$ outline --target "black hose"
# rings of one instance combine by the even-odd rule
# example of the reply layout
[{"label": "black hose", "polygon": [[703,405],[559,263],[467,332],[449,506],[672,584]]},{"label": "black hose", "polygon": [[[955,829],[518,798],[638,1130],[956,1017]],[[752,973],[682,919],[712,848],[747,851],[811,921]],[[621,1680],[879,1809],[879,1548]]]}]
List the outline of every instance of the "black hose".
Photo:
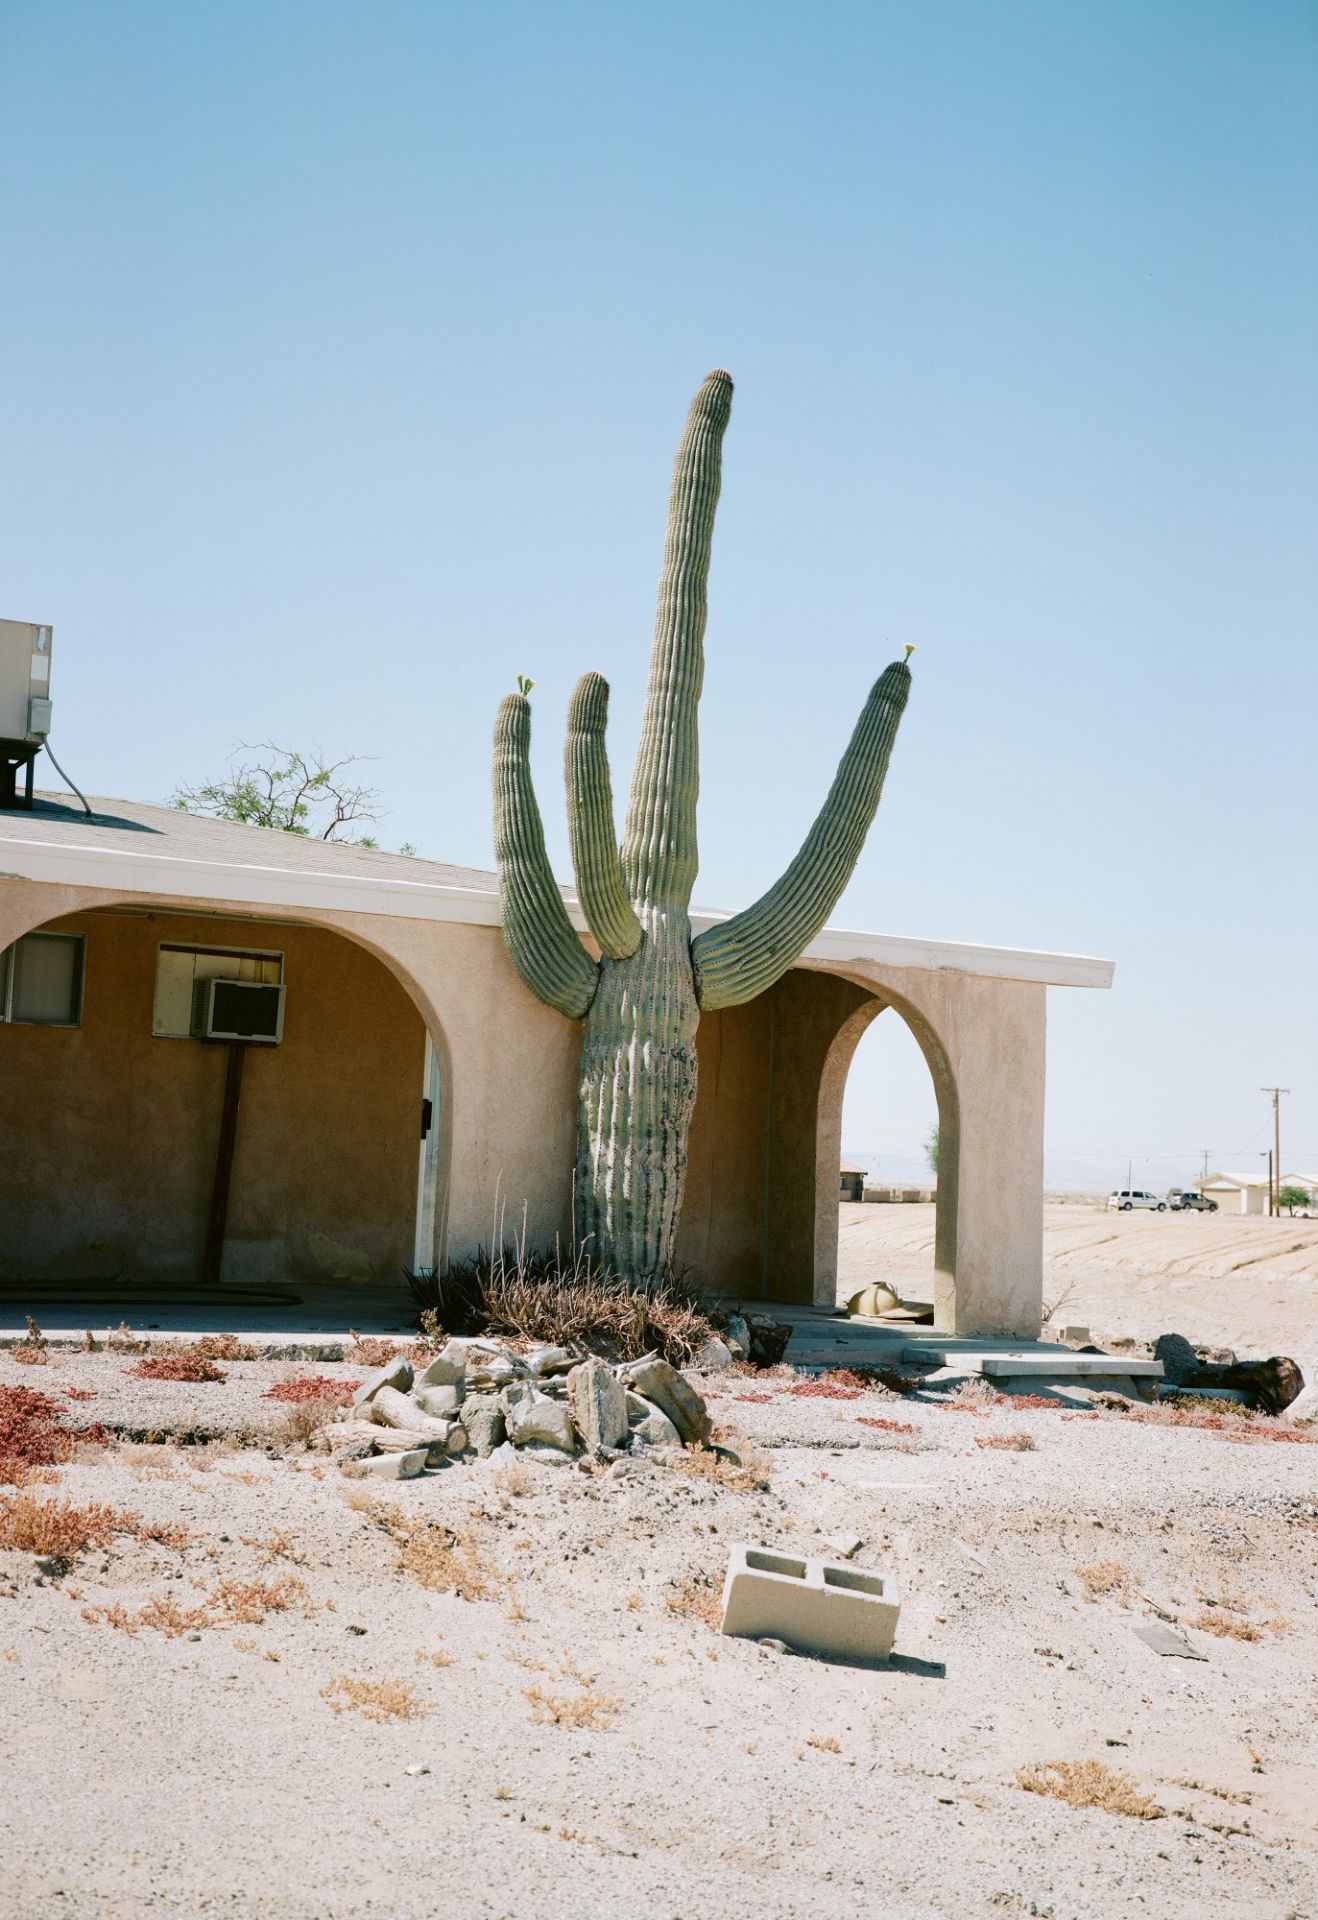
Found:
[{"label": "black hose", "polygon": [[42,743],[45,751],[61,777],[76,795],[83,807],[87,819],[95,819],[93,813],[85,797],[60,765],[50,746],[49,739],[45,738]]}]

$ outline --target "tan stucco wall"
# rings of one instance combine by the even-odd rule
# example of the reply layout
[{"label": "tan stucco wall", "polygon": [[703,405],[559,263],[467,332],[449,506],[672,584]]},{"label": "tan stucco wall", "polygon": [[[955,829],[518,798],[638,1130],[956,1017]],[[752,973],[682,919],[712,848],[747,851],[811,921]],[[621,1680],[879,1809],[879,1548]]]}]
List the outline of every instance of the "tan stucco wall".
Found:
[{"label": "tan stucco wall", "polygon": [[307,1243],[318,1235],[368,1261],[375,1274],[394,1276],[412,1260],[424,1030],[420,1015],[395,979],[363,950],[319,929],[167,914],[102,912],[60,919],[58,929],[85,935],[83,1023],[75,1029],[0,1024],[0,1108],[6,1116],[0,1151],[0,1273],[14,1277],[52,1276],[195,1280],[199,1275],[220,1122],[227,1048],[151,1035],[157,949],[163,942],[282,950],[287,991],[283,1043],[247,1051],[230,1200],[223,1278],[264,1283],[326,1275]]},{"label": "tan stucco wall", "polygon": [[[894,968],[858,962],[802,965],[757,1002],[701,1021],[700,1076],[679,1260],[721,1291],[832,1305],[835,1282],[841,1103],[852,1052],[869,1021],[889,1005],[910,1024],[929,1062],[940,1109],[940,1167],[935,1294],[939,1326],[958,1333],[1031,1335],[1038,1329],[1041,1294],[1045,988],[936,968]],[[533,1246],[569,1233],[579,1027],[543,1007],[518,980],[495,928],[399,917],[289,909],[278,924],[333,927],[377,956],[406,990],[435,1040],[441,1080],[437,1261],[524,1228]],[[0,947],[65,910],[114,901],[106,892],[0,879]],[[238,944],[261,944],[267,920],[251,917]]]}]

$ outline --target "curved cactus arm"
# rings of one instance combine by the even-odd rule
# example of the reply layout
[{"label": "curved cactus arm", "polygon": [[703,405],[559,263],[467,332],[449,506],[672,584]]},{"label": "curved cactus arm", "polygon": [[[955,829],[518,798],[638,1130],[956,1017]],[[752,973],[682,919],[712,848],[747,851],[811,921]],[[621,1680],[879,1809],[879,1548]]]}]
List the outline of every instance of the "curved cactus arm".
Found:
[{"label": "curved cactus arm", "polygon": [[599,673],[589,672],[579,681],[569,708],[565,761],[569,836],[578,897],[589,926],[603,953],[613,960],[626,959],[637,950],[643,933],[624,886],[615,833],[611,783],[605,738],[609,692],[608,684]]},{"label": "curved cactus arm", "polygon": [[778,882],[747,910],[697,936],[692,947],[700,1009],[709,1011],[741,1004],[767,989],[791,967],[825,923],[851,875],[877,808],[894,740],[909,693],[910,670],[904,662],[891,664],[873,687],[822,808],[799,853]]},{"label": "curved cactus arm", "polygon": [[625,882],[638,910],[654,904],[686,910],[697,871],[696,813],[699,785],[697,710],[703,677],[703,642],[712,533],[721,480],[721,445],[731,409],[732,379],[718,368],[707,376],[692,402],[677,455],[669,495],[668,520],[641,736],[634,767],[621,854]]},{"label": "curved cactus arm", "polygon": [[523,981],[544,1003],[573,1019],[585,1016],[594,997],[600,968],[585,952],[570,921],[546,855],[541,817],[533,790],[529,763],[530,705],[524,693],[509,694],[500,704],[495,728],[493,767],[495,852],[500,880],[502,925],[507,948]]}]

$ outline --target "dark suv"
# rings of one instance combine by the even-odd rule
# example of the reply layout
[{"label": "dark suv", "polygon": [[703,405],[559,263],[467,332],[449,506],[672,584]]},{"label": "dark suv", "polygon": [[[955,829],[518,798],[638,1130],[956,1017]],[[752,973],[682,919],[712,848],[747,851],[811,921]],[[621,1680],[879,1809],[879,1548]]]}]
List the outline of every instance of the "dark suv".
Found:
[{"label": "dark suv", "polygon": [[1190,1210],[1216,1212],[1218,1208],[1216,1202],[1195,1191],[1183,1191],[1172,1196],[1169,1201],[1170,1210]]}]

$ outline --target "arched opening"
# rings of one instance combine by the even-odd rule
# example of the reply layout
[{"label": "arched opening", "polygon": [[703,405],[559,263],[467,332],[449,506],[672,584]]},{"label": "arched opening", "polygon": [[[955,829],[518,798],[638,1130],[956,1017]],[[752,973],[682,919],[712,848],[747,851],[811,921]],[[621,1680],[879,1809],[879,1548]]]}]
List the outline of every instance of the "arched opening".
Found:
[{"label": "arched opening", "polygon": [[123,901],[29,927],[6,925],[0,1028],[0,1093],[9,1122],[0,1161],[0,1215],[6,1222],[0,1280],[43,1283],[43,1294],[58,1301],[60,1284],[150,1289],[166,1295],[212,1283],[243,1290],[336,1284],[397,1291],[401,1273],[435,1263],[442,1240],[448,1149],[444,1039],[415,989],[371,946],[327,925]]},{"label": "arched opening", "polygon": [[[933,1304],[938,1325],[951,1326],[956,1254],[956,1189],[959,1152],[959,1124],[955,1086],[940,1045],[925,1024],[906,1015],[891,999],[871,998],[839,1029],[821,1079],[821,1127],[838,1111],[839,1166],[856,1174],[841,1179],[838,1200],[836,1271],[839,1305],[873,1282],[885,1283],[903,1299]],[[821,1237],[827,1235],[821,1154]]]}]

